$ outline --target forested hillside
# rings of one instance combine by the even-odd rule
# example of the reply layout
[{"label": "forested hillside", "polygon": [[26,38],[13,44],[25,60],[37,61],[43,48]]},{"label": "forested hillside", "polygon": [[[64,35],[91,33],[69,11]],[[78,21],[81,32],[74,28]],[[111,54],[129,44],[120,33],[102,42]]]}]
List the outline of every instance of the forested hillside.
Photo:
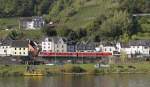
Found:
[{"label": "forested hillside", "polygon": [[38,16],[43,16],[45,19],[47,23],[51,21],[55,22],[55,27],[51,28],[52,27],[45,26],[43,31],[46,35],[51,36],[55,36],[55,35],[68,37],[69,39],[78,40],[95,41],[106,40],[118,40],[126,42],[127,41],[133,39],[150,39],[150,16],[133,16],[133,14],[149,14],[150,12],[150,0],[0,0],[1,5],[0,6],[0,17],[3,18],[11,17]]},{"label": "forested hillside", "polygon": [[39,15],[48,14],[50,7],[54,0],[0,0],[0,17],[16,17],[20,16],[18,17],[23,16],[34,16]]}]

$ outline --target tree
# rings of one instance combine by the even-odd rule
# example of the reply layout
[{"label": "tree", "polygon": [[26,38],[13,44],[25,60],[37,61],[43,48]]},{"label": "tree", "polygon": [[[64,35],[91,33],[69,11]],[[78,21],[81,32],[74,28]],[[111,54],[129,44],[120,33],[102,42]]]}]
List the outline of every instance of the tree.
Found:
[{"label": "tree", "polygon": [[43,26],[45,27],[41,30],[48,36],[56,36],[57,34],[57,30],[56,32],[55,28],[52,28],[48,26]]},{"label": "tree", "polygon": [[77,32],[71,31],[68,35],[67,37],[69,41],[70,40],[76,41],[78,39],[78,35]]},{"label": "tree", "polygon": [[72,29],[71,29],[66,26],[61,26],[61,27],[57,29],[57,34],[58,36],[67,37],[68,36],[71,31],[72,33]]},{"label": "tree", "polygon": [[123,51],[121,51],[121,56],[120,57],[122,65],[123,64],[127,63],[127,54]]},{"label": "tree", "polygon": [[130,26],[131,22],[129,18],[128,14],[125,10],[124,12],[122,11],[116,11],[118,12],[114,12],[114,15],[106,20],[106,21],[103,22],[101,26],[101,29],[100,33],[101,31],[103,35],[108,37],[112,37],[112,38],[117,40],[117,38],[118,40],[120,36],[127,32],[128,34],[128,31],[131,31],[129,30],[131,25]]}]

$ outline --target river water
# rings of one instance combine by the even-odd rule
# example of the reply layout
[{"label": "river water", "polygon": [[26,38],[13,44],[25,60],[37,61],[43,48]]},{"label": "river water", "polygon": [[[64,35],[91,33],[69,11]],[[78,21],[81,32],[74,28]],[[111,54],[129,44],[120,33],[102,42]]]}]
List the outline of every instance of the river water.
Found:
[{"label": "river water", "polygon": [[114,74],[116,75],[101,75],[97,76],[85,75],[64,75],[56,76],[40,77],[0,77],[0,87],[150,87],[150,75],[144,74],[120,74],[122,75],[116,74],[118,75]]}]

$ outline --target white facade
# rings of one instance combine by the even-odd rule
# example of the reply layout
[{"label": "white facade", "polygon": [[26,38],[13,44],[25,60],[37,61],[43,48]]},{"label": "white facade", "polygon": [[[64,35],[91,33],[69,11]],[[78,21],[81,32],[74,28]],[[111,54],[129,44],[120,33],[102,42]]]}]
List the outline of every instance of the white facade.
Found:
[{"label": "white facade", "polygon": [[53,45],[52,41],[49,40],[49,38],[45,38],[45,39],[42,43],[42,52],[52,52],[53,50],[52,43]]},{"label": "white facade", "polygon": [[116,51],[116,48],[113,46],[106,46],[104,47],[103,48],[103,52],[109,52],[113,54],[114,51]]},{"label": "white facade", "polygon": [[28,47],[13,47],[11,48],[12,52],[12,56],[28,56],[28,53],[29,51]]},{"label": "white facade", "polygon": [[12,54],[11,49],[11,47],[9,46],[0,46],[0,56],[10,56]]},{"label": "white facade", "polygon": [[138,54],[145,55],[149,55],[149,50],[150,52],[149,47],[145,46],[131,46],[131,54]]},{"label": "white facade", "polygon": [[122,44],[118,43],[116,45],[116,51],[121,52],[121,45]]},{"label": "white facade", "polygon": [[34,21],[30,21],[32,22],[27,22],[27,29],[35,29],[34,25]]},{"label": "white facade", "polygon": [[125,47],[127,48],[121,48],[121,51],[125,52],[127,55],[131,55],[131,48],[129,47]]}]

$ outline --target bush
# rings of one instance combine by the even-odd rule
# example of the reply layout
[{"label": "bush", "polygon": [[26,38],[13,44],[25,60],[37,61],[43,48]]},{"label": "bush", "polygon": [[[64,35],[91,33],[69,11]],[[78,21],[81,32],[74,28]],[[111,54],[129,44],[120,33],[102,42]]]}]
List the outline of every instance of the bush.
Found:
[{"label": "bush", "polygon": [[81,73],[86,72],[86,70],[78,66],[75,66],[71,64],[68,64],[64,66],[64,72],[71,73]]},{"label": "bush", "polygon": [[73,66],[75,67],[72,67],[71,71],[74,73],[82,73],[87,71],[82,68],[78,66]]},{"label": "bush", "polygon": [[94,68],[94,69],[87,70],[87,73],[90,74],[98,74],[99,72],[99,70]]}]

